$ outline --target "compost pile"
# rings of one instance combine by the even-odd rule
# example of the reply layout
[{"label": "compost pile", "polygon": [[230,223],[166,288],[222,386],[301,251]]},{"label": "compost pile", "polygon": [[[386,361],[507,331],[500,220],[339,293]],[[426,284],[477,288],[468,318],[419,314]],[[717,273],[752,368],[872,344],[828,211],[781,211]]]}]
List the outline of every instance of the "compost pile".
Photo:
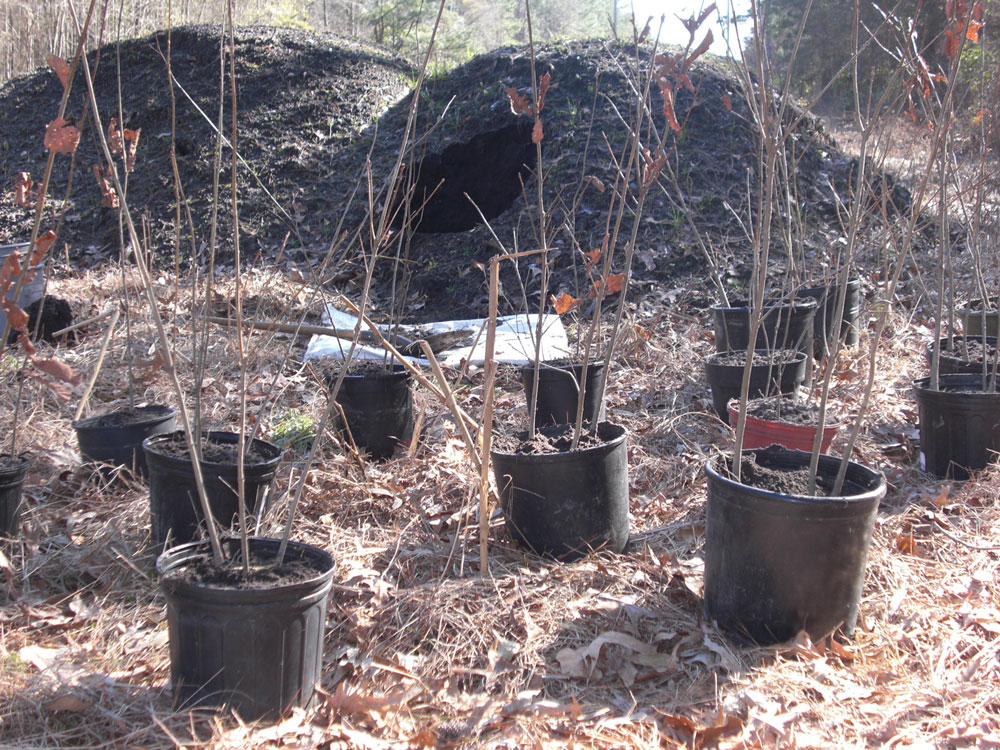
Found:
[{"label": "compost pile", "polygon": [[[330,256],[321,279],[342,286],[363,276],[369,216],[387,207],[388,181],[402,147],[415,73],[405,62],[343,38],[291,30],[247,28],[236,33],[241,250],[245,257],[315,268]],[[411,319],[472,316],[486,312],[484,263],[498,251],[538,247],[530,120],[512,113],[507,89],[531,96],[530,50],[505,47],[425,82],[404,172],[417,175],[422,210],[408,239],[383,249],[374,301],[376,310],[392,296],[393,257],[400,257],[410,277],[406,306]],[[657,291],[672,303],[671,289],[707,289],[705,249],[709,250],[724,279],[746,279],[750,269],[748,244],[739,223],[758,175],[757,137],[737,82],[721,59],[704,58],[689,70],[693,91],[679,89],[674,108],[684,129],[668,138],[672,156],[658,186],[649,193],[637,236],[634,290]],[[169,155],[171,128],[165,33],[102,48],[97,55],[96,96],[104,125],[118,111],[119,67],[124,127],[141,130],[138,166],[128,179],[128,202],[135,217],[148,217],[149,242],[158,263],[207,262],[215,121],[219,105],[219,30],[211,27],[184,27],[173,31],[171,56],[176,98],[176,155],[191,226],[182,212],[179,247],[176,239],[175,194]],[[624,71],[636,62],[634,49],[596,40],[536,46],[536,73],[552,76],[544,108],[543,168],[553,274],[549,290],[585,295],[589,284],[579,254],[600,247],[607,227],[615,155],[622,153],[633,92]],[[57,209],[68,194],[58,255],[86,268],[119,255],[117,210],[104,207],[90,169],[100,161],[83,98],[86,83],[79,72],[67,115],[85,128],[67,195],[69,157],[59,157],[50,192]],[[803,117],[788,142],[789,163],[794,165],[803,254],[818,264],[840,235],[836,203],[846,199],[855,162],[843,154],[815,118]],[[49,69],[7,83],[0,93],[0,135],[7,146],[0,155],[5,186],[24,170],[39,180],[44,166],[43,129],[59,108],[60,83]],[[219,263],[231,265],[233,242],[228,216],[229,150],[223,152]],[[8,196],[0,209],[0,233],[12,240],[27,235],[32,217]],[[505,264],[506,310],[522,309],[524,302],[512,264]],[[528,260],[519,269],[532,303],[540,293],[537,265]],[[909,204],[906,190],[884,175],[881,183],[898,209]],[[664,132],[661,94],[653,87],[649,105]],[[650,49],[637,56],[646,65]]]}]

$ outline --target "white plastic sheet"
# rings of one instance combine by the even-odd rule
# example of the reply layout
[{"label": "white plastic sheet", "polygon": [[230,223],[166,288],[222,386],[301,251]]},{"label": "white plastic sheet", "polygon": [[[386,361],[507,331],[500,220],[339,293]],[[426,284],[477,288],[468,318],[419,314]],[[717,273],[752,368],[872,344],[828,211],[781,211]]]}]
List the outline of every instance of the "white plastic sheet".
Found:
[{"label": "white plastic sheet", "polygon": [[[438,361],[447,366],[459,367],[466,360],[472,367],[481,367],[485,362],[486,319],[470,319],[415,325],[404,325],[399,328],[401,334],[414,341],[426,336],[453,331],[465,331],[468,343],[437,353]],[[534,339],[538,318],[536,313],[498,317],[494,360],[501,363],[526,364],[534,360]],[[549,361],[566,357],[571,355],[565,329],[558,315],[551,314],[544,316],[541,352],[542,361]],[[329,357],[344,359],[350,349],[351,339],[324,335],[314,335],[308,345],[305,355],[306,359]],[[326,324],[341,331],[354,329],[358,319],[353,315],[329,306],[325,316]],[[384,359],[387,353],[380,346],[359,343],[354,354],[355,359]],[[429,364],[422,357],[406,357],[415,364]]]}]

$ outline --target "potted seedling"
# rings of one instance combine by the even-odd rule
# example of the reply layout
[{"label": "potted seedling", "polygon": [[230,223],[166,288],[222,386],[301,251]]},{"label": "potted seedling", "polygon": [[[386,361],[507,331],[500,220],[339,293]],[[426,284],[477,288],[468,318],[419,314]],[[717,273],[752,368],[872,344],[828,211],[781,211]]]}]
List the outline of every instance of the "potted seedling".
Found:
[{"label": "potted seedling", "polygon": [[[733,641],[763,644],[785,641],[804,629],[814,640],[839,630],[851,635],[857,618],[866,562],[878,503],[886,491],[886,480],[879,472],[849,460],[866,410],[875,371],[875,350],[888,313],[884,310],[870,355],[868,387],[841,458],[821,454],[831,378],[842,337],[835,336],[821,392],[811,451],[789,450],[777,445],[745,451],[751,367],[745,367],[733,419],[736,433],[734,453],[717,455],[706,464],[707,489],[705,559],[705,611]],[[761,3],[751,3],[754,51],[752,73],[745,64],[741,73],[742,89],[761,140],[757,211],[746,224],[754,253],[748,349],[755,347],[761,321],[772,230],[781,194],[779,158],[799,119],[791,111],[787,87],[774,96],[774,80],[767,55]],[[850,261],[859,242],[869,196],[865,189],[871,137],[882,121],[856,107],[862,136],[856,186],[846,213],[847,246],[838,275],[836,321],[843,317]],[[888,94],[867,112],[894,114]],[[899,262],[888,293],[891,298],[902,267]]]},{"label": "potted seedling", "polygon": [[[708,49],[710,38],[675,55],[659,53],[657,41],[651,45],[650,60],[643,59],[643,35],[635,33],[635,64],[630,66],[630,85],[639,94],[632,99],[633,108],[622,123],[628,134],[621,152],[611,154],[616,168],[608,213],[607,239],[603,246],[584,254],[591,284],[592,318],[584,333],[579,366],[562,368],[564,381],[571,379],[575,400],[557,409],[552,418],[565,424],[544,424],[535,403],[542,393],[544,368],[539,352],[548,293],[547,284],[548,240],[544,220],[537,223],[542,289],[533,371],[528,378],[528,427],[523,432],[500,436],[489,452],[508,534],[520,545],[539,554],[570,561],[599,548],[622,553],[629,539],[627,441],[626,428],[601,419],[607,374],[620,336],[637,235],[647,194],[655,187],[681,127],[673,111],[673,94],[692,63]],[[532,102],[509,90],[513,110],[533,118],[536,150],[537,217],[545,217],[541,161],[542,117],[550,76],[536,77],[532,53]],[[602,310],[613,294],[618,294],[614,316],[600,355]],[[652,114],[650,90],[658,85],[665,101],[663,123]],[[555,310],[562,315],[582,303],[564,292],[552,301]],[[690,27],[692,43],[707,12]]]},{"label": "potted seedling", "polygon": [[[200,394],[192,414],[177,368],[181,361],[166,330],[150,275],[148,249],[140,240],[102,123],[89,64],[83,67],[90,109],[110,191],[115,192],[133,259],[157,334],[160,356],[177,398],[181,433],[146,438],[144,447],[149,464],[151,489],[173,489],[183,481],[194,487],[180,502],[197,508],[206,538],[171,547],[157,558],[156,565],[166,603],[171,663],[171,686],[177,706],[227,706],[247,721],[278,718],[295,707],[311,704],[321,671],[327,600],[334,568],[332,556],[319,548],[289,540],[295,508],[291,508],[281,540],[251,536],[249,512],[260,478],[256,473],[259,466],[271,467],[280,450],[251,436],[247,416],[247,348],[242,325],[237,325],[234,348],[239,358],[239,425],[236,432],[223,435],[202,428]],[[242,287],[239,236],[237,161],[236,52],[231,11],[220,37],[220,62],[227,60],[230,89],[228,100],[232,160],[230,164],[237,322],[242,324]],[[233,521],[228,510],[213,502],[210,470],[224,461],[233,472],[221,483],[235,502],[236,534],[222,537],[217,526]],[[213,174],[216,180],[213,205],[219,205],[218,179],[222,168],[222,127],[226,98],[220,96]],[[205,356],[203,328],[193,363],[203,372]],[[210,226],[210,260],[216,248],[217,215]],[[166,31],[166,58],[170,92],[170,30]],[[162,480],[161,464],[169,464],[170,480]],[[209,270],[205,299],[210,299],[212,269]],[[87,17],[80,37],[86,39]]]},{"label": "potted seedling", "polygon": [[[946,15],[948,24],[945,54],[951,64],[942,93],[933,88],[920,101],[929,106],[938,137],[933,155],[939,183],[938,214],[937,308],[934,337],[930,351],[930,374],[913,383],[919,416],[921,466],[927,471],[940,478],[966,479],[995,460],[1000,448],[1000,393],[997,388],[998,356],[995,334],[989,337],[989,316],[981,315],[977,326],[968,310],[963,314],[967,326],[965,336],[954,336],[954,280],[951,261],[950,203],[957,198],[971,226],[970,239],[980,300],[991,298],[983,279],[985,238],[982,229],[982,213],[985,196],[981,182],[987,167],[985,138],[979,138],[979,171],[972,194],[974,202],[970,209],[967,203],[960,173],[954,168],[952,148],[952,122],[955,116],[955,86],[966,45],[976,44],[982,21],[983,3],[948,4]],[[941,336],[947,309],[950,322],[948,336]],[[986,304],[978,306],[985,314]]]},{"label": "potted seedling", "polygon": [[[136,405],[132,351],[133,325],[127,287],[123,282],[122,293],[126,332],[126,373],[127,377],[126,406],[105,413],[83,417],[90,395],[100,373],[110,341],[120,317],[121,309],[114,308],[92,375],[78,406],[72,425],[75,431],[81,456],[85,459],[102,465],[101,474],[106,477],[116,476],[119,470],[128,470],[141,477],[147,476],[146,458],[142,445],[147,438],[174,432],[177,411],[171,407],[159,404]],[[116,119],[112,118],[109,124],[110,132],[109,144],[113,154],[120,157],[125,175],[135,169],[140,131],[118,126]],[[102,202],[112,209],[118,205],[117,195],[102,185]],[[123,232],[119,232],[120,246],[120,262],[123,280],[127,261]]]}]

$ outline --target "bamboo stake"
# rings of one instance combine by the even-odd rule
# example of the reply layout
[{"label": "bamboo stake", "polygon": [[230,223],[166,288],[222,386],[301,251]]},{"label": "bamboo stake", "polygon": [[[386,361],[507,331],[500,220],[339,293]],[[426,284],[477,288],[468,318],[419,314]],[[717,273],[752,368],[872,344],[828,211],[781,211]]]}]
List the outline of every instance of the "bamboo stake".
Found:
[{"label": "bamboo stake", "polygon": [[111,312],[112,318],[103,338],[95,366],[74,416],[74,421],[80,420],[91,395],[105,358],[109,344],[120,315],[120,308],[117,307]]},{"label": "bamboo stake", "polygon": [[497,369],[495,358],[495,341],[498,306],[499,266],[499,256],[493,256],[490,261],[490,281],[488,323],[486,342],[483,423],[481,434],[482,444],[482,454],[480,478],[479,531],[480,543],[480,565],[481,575],[487,575],[489,571],[488,563],[489,491],[489,472],[493,417],[494,385]]}]

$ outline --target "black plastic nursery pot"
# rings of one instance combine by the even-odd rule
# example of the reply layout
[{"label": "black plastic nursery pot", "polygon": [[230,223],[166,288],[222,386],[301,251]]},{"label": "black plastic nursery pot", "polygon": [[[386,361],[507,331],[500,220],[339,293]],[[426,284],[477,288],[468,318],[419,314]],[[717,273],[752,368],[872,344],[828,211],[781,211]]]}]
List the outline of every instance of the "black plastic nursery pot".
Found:
[{"label": "black plastic nursery pot", "polygon": [[[984,373],[983,355],[985,354],[986,364],[986,372],[990,372],[993,364],[993,352],[997,346],[997,338],[990,336],[984,338],[980,335],[956,335],[951,337],[951,341],[946,337],[939,341],[940,351],[938,374],[980,374]],[[933,349],[933,344],[929,344],[926,353],[928,363],[932,363]],[[984,342],[987,348],[984,353],[983,346]]]},{"label": "black plastic nursery pot", "polygon": [[[814,497],[768,491],[734,481],[728,474],[729,456],[721,456],[706,464],[708,484],[704,586],[706,615],[736,642],[764,645],[787,641],[804,629],[815,641],[841,628],[846,635],[852,635],[856,623],[866,564],[878,505],[887,490],[884,475],[854,462],[849,464],[842,496]],[[769,468],[790,469],[808,467],[810,453],[774,447],[743,452],[755,455],[758,463]],[[818,475],[827,486],[832,486],[841,459],[820,455]]]},{"label": "black plastic nursery pot", "polygon": [[0,454],[0,536],[13,537],[18,532],[20,524],[22,491],[27,471],[30,465],[29,459],[24,456],[12,456],[8,454]]},{"label": "black plastic nursery pot", "polygon": [[[603,442],[598,445],[566,452],[529,454],[491,451],[492,465],[507,529],[516,543],[541,555],[567,561],[578,559],[592,550],[607,549],[621,553],[629,540],[629,502],[626,430],[620,426],[605,422],[598,425],[598,436]],[[558,428],[542,427],[542,434],[558,434]]]},{"label": "black plastic nursery pot", "polygon": [[817,299],[818,307],[813,320],[814,342],[814,353],[819,357],[825,357],[833,345],[835,338],[839,335],[843,343],[850,346],[857,345],[859,337],[858,321],[861,307],[861,288],[860,279],[855,277],[850,279],[847,283],[844,309],[838,325],[836,310],[840,285],[806,287],[797,292],[797,296]]},{"label": "black plastic nursery pot", "polygon": [[[813,324],[818,306],[818,300],[805,296],[785,304],[767,305],[763,308],[755,348],[762,349],[797,349],[807,354],[811,353]],[[715,329],[716,350],[720,352],[747,349],[750,335],[750,307],[742,306],[732,307],[716,306],[711,308]]]},{"label": "black plastic nursery pot", "polygon": [[147,437],[174,432],[177,411],[171,407],[160,405],[149,405],[135,408],[118,410],[107,414],[94,416],[76,421],[72,425],[76,433],[80,454],[86,460],[108,465],[112,469],[124,467],[144,478],[147,474],[147,466],[142,444]]},{"label": "black plastic nursery pot", "polygon": [[[411,440],[413,429],[413,414],[410,372],[400,365],[396,365],[389,369],[361,374],[345,376],[336,400],[343,410],[347,425],[355,444],[359,449],[368,451],[373,459],[380,460],[390,458],[399,442]],[[335,376],[331,375],[329,381],[331,387],[335,381]]]},{"label": "black plastic nursery pot", "polygon": [[[777,361],[789,350],[773,350],[757,349],[755,354],[766,359],[764,363],[751,365],[749,399],[780,394],[792,395],[805,378],[807,355],[795,350],[792,360],[787,362]],[[730,400],[740,396],[744,365],[726,362],[732,352],[718,352],[705,358],[704,363],[707,380],[711,389],[713,405],[718,416],[728,424],[729,420],[728,404]]]},{"label": "black plastic nursery pot", "polygon": [[930,377],[914,381],[914,393],[918,405],[919,423],[920,458],[922,468],[937,477],[961,480],[969,479],[972,472],[980,470],[996,460],[1000,447],[1000,392],[984,390],[983,376],[970,374],[939,375],[938,390],[930,388]]},{"label": "black plastic nursery pot", "polygon": [[[148,469],[152,541],[158,548],[167,543],[180,544],[193,540],[204,521],[194,476],[193,463],[189,455],[177,456],[163,451],[165,443],[179,439],[182,431],[147,438],[143,443]],[[260,514],[270,505],[271,487],[282,452],[276,445],[256,438],[252,444],[253,458],[246,461],[244,468],[244,486],[247,514]],[[206,491],[215,521],[225,528],[230,526],[238,513],[237,478],[237,462],[217,463],[204,459],[200,463]],[[239,441],[235,432],[203,432],[203,439],[209,443],[233,446]]]},{"label": "black plastic nursery pot", "polygon": [[998,322],[1000,322],[1000,313],[997,312],[1000,305],[1000,298],[995,297],[990,300],[989,309],[985,309],[981,298],[973,300],[964,307],[957,311],[959,317],[963,322],[964,330],[967,335],[974,336],[982,336],[985,328],[986,335],[992,337],[998,337]]},{"label": "black plastic nursery pot", "polygon": [[[583,377],[583,363],[553,366],[542,362],[539,372],[535,418],[535,426],[575,423],[579,400],[579,385]],[[590,362],[587,369],[583,417],[584,422],[602,421],[604,417],[603,393],[606,375],[603,361]],[[533,363],[520,367],[520,373],[530,409],[535,383]]]},{"label": "black plastic nursery pot", "polygon": [[[175,547],[159,556],[156,566],[166,601],[173,699],[176,707],[223,706],[236,710],[244,721],[278,718],[294,706],[307,707],[312,701],[321,675],[327,603],[334,566],[333,558],[320,548],[290,541],[285,560],[302,564],[314,571],[301,581],[235,589],[201,581],[184,573],[199,563],[212,562],[208,542],[196,542]],[[259,565],[275,558],[280,544],[276,539],[250,538],[251,558]],[[223,540],[230,558],[239,555],[239,539]]]}]

